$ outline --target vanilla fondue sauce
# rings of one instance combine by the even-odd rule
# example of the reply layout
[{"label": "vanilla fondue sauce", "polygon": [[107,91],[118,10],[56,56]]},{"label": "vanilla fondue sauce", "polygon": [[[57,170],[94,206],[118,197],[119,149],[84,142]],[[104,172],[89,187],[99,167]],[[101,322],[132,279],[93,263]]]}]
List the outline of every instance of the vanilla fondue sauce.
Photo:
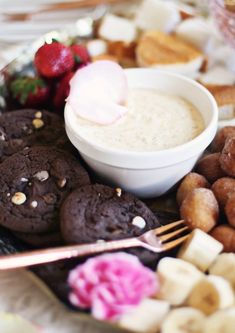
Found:
[{"label": "vanilla fondue sauce", "polygon": [[83,137],[90,141],[94,141],[98,145],[108,148],[130,151],[142,152],[162,150],[172,148],[185,143],[193,139],[197,136],[204,130],[205,126],[202,116],[198,110],[189,102],[181,97],[159,92],[153,89],[130,89],[127,103],[128,111],[120,120],[113,124],[104,126],[96,124],[78,117],[77,120],[77,132]]}]

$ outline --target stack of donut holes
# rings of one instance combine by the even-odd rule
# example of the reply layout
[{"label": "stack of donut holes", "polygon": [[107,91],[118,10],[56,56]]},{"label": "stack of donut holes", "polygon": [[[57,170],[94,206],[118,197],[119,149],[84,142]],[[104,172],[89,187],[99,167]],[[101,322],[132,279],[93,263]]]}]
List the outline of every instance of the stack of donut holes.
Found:
[{"label": "stack of donut holes", "polygon": [[178,189],[176,197],[180,210],[181,217],[192,229],[199,228],[210,234],[224,245],[224,252],[235,252],[235,126],[226,126],[218,132],[207,153],[200,159],[195,168],[195,172],[189,173],[182,181]]}]

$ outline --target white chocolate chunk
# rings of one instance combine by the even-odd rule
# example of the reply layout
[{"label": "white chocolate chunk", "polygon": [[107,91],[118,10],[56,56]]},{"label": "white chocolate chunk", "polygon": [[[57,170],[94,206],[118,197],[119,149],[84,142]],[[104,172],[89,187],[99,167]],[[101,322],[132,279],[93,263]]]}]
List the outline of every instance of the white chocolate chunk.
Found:
[{"label": "white chocolate chunk", "polygon": [[39,119],[40,118],[35,118],[32,122],[33,126],[37,129],[39,129],[44,126],[44,124],[43,120]]},{"label": "white chocolate chunk", "polygon": [[42,118],[42,112],[41,111],[37,111],[35,114],[35,118],[39,119]]},{"label": "white chocolate chunk", "polygon": [[20,192],[16,192],[13,196],[11,200],[13,204],[18,205],[22,205],[26,200],[26,195],[24,193]]},{"label": "white chocolate chunk", "polygon": [[36,178],[40,181],[42,182],[48,179],[49,178],[49,174],[48,171],[45,170],[37,172],[34,176]]},{"label": "white chocolate chunk", "polygon": [[132,223],[133,225],[139,227],[140,229],[144,229],[146,225],[146,221],[140,216],[137,216],[133,218]]},{"label": "white chocolate chunk", "polygon": [[36,201],[32,201],[30,205],[31,205],[32,208],[36,208],[38,206],[38,202]]}]

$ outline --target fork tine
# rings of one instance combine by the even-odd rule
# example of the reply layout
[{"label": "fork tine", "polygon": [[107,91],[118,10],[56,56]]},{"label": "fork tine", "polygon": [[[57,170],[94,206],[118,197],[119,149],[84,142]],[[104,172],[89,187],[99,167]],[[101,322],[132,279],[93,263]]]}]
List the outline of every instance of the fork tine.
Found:
[{"label": "fork tine", "polygon": [[159,236],[159,238],[162,243],[173,238],[175,236],[176,236],[181,233],[187,230],[188,230],[188,226],[184,226],[186,227],[183,227],[172,232],[161,236]]},{"label": "fork tine", "polygon": [[189,236],[189,234],[187,235],[182,237],[170,242],[163,244],[162,245],[162,252],[165,251],[172,249],[184,242]]},{"label": "fork tine", "polygon": [[165,232],[166,231],[173,229],[175,227],[180,225],[184,223],[184,220],[180,220],[178,221],[177,221],[155,229],[155,234],[158,235],[159,235]]}]

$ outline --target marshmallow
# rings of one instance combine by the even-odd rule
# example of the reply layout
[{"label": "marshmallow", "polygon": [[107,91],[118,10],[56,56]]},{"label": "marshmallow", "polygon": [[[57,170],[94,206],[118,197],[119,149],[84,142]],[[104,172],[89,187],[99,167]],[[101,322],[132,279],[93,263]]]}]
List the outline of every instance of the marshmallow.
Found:
[{"label": "marshmallow", "polygon": [[137,31],[134,22],[125,18],[122,18],[111,14],[107,14],[102,21],[98,32],[99,36],[104,39],[111,41],[118,41],[131,42],[135,40],[137,35]]},{"label": "marshmallow", "polygon": [[144,0],[137,13],[135,20],[136,24],[140,29],[145,30],[156,30],[164,32],[171,32],[180,21],[181,19],[179,11],[176,6],[172,3],[167,1],[159,0]]}]

